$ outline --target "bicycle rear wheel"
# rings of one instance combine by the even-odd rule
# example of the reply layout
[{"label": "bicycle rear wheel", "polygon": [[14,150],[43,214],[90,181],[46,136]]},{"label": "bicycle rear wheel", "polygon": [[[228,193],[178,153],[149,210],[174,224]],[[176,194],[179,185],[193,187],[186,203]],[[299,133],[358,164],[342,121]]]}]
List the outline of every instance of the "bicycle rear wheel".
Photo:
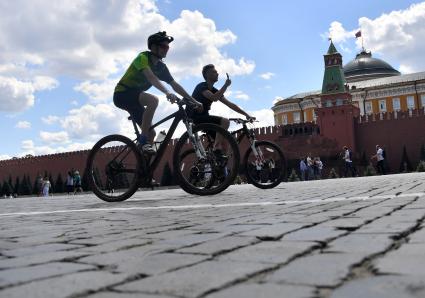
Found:
[{"label": "bicycle rear wheel", "polygon": [[[174,173],[181,188],[187,192],[192,194],[203,195],[211,195],[216,194],[226,189],[229,185],[233,183],[239,169],[240,157],[238,146],[234,138],[224,129],[214,124],[200,124],[193,127],[193,133],[205,151],[204,156],[198,156],[191,142],[188,142],[189,136],[187,132],[181,136],[175,147],[173,158]],[[219,152],[214,150],[215,137],[220,136],[222,140],[222,150]]]},{"label": "bicycle rear wheel", "polygon": [[105,201],[112,202],[124,201],[130,197],[137,191],[139,184],[141,171],[142,159],[140,152],[135,144],[131,140],[124,136],[120,135],[109,135],[98,141],[91,150],[87,160],[86,170],[89,171],[89,185],[96,196]]},{"label": "bicycle rear wheel", "polygon": [[259,188],[266,189],[272,188],[276,186],[281,182],[282,182],[285,176],[286,166],[283,153],[279,147],[274,143],[267,141],[255,141],[255,153],[250,146],[244,157],[244,165],[246,177],[248,182]]}]

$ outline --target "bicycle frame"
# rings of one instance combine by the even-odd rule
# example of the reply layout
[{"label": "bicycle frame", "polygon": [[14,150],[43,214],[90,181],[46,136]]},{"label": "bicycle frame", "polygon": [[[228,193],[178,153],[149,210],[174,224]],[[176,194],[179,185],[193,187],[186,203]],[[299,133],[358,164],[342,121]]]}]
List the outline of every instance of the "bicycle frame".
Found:
[{"label": "bicycle frame", "polygon": [[256,139],[255,134],[252,130],[249,130],[246,124],[247,123],[242,123],[243,127],[231,133],[233,135],[240,133],[240,134],[237,138],[237,143],[240,144],[242,140],[245,136],[247,137],[253,152],[256,157],[260,159],[260,161],[263,161],[263,155],[260,149],[259,150],[255,146]]},{"label": "bicycle frame", "polygon": [[[183,121],[189,134],[189,138],[192,142],[198,157],[205,156],[205,151],[196,135],[192,134],[192,128],[193,124],[187,114],[184,108],[182,102],[178,102],[179,109],[177,111],[154,124],[150,128],[151,131],[156,127],[169,120],[174,118],[174,119],[164,139],[161,143],[153,159],[147,160],[147,164],[146,169],[148,177],[152,177],[153,173],[159,164],[176,129],[180,121],[184,120]],[[132,118],[133,127],[134,127],[137,138],[136,141],[140,137],[141,133],[136,122]]]}]

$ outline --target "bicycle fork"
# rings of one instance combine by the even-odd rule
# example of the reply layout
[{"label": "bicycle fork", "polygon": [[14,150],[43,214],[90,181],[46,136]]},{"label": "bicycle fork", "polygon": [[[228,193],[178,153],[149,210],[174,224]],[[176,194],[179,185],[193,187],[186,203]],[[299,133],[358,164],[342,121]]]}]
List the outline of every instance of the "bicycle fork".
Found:
[{"label": "bicycle fork", "polygon": [[193,147],[194,147],[197,158],[202,159],[206,157],[206,153],[201,141],[200,140],[198,134],[194,133],[193,132],[193,125],[191,122],[187,122],[189,123],[186,123],[186,126],[190,141],[191,141]]}]

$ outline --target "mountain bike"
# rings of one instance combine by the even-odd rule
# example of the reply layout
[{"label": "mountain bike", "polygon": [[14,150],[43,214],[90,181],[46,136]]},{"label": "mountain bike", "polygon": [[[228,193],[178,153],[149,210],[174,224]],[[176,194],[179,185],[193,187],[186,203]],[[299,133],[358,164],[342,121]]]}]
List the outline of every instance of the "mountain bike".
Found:
[{"label": "mountain bike", "polygon": [[[225,190],[234,180],[238,172],[240,157],[238,146],[231,134],[219,126],[212,124],[206,124],[194,125],[184,109],[184,105],[191,104],[185,99],[177,100],[178,110],[150,127],[150,130],[169,120],[174,119],[164,139],[160,144],[155,155],[147,154],[137,142],[141,133],[135,121],[130,117],[137,137],[133,140],[121,135],[115,134],[107,136],[99,140],[90,151],[87,161],[86,168],[89,174],[89,182],[92,190],[96,196],[105,201],[110,202],[124,201],[129,198],[141,187],[153,187],[153,175],[165,152],[180,121],[184,123],[186,131],[175,144],[173,156],[173,162],[174,176],[182,189],[191,194],[204,195],[213,195]],[[215,135],[221,135],[226,148],[218,153],[215,149],[214,139]]]},{"label": "mountain bike", "polygon": [[245,136],[248,140],[249,146],[243,158],[243,169],[248,182],[259,188],[266,189],[275,187],[281,182],[282,182],[286,174],[286,162],[282,151],[277,144],[269,141],[260,141],[256,139],[256,136],[253,128],[248,128],[248,124],[252,124],[254,120],[246,120],[238,118],[230,118],[229,120],[238,124],[242,124],[242,128],[232,132],[239,145]]}]

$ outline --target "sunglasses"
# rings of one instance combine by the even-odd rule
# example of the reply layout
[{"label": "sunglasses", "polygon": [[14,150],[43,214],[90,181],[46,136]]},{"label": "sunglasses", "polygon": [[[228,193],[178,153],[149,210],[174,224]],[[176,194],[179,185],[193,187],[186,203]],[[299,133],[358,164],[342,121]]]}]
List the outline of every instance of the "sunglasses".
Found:
[{"label": "sunglasses", "polygon": [[167,44],[158,44],[158,47],[163,49],[167,49],[168,50],[169,49],[169,45]]}]

